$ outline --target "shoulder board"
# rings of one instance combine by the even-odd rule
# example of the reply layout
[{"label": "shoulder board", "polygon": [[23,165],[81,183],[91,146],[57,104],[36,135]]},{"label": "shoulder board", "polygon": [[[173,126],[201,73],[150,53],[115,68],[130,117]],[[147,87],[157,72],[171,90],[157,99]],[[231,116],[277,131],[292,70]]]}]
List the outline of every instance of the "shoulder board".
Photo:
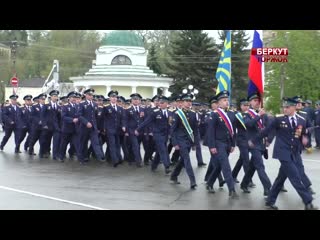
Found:
[{"label": "shoulder board", "polygon": [[286,115],[282,114],[276,114],[276,117],[284,117]]},{"label": "shoulder board", "polygon": [[173,112],[176,110],[174,109],[168,109],[168,111]]},{"label": "shoulder board", "polygon": [[145,108],[145,106],[144,106],[140,106],[138,107]]},{"label": "shoulder board", "polygon": [[161,111],[160,110],[156,108],[157,109],[152,110],[155,112]]},{"label": "shoulder board", "polygon": [[103,108],[103,106],[98,106],[98,108]]},{"label": "shoulder board", "polygon": [[307,114],[307,112],[303,111],[299,111],[299,113]]},{"label": "shoulder board", "polygon": [[213,112],[217,113],[219,111],[215,110]]},{"label": "shoulder board", "polygon": [[66,103],[64,104],[62,105],[65,106],[66,106],[70,103]]},{"label": "shoulder board", "polygon": [[33,106],[37,105],[37,103],[33,103]]},{"label": "shoulder board", "polygon": [[305,120],[305,118],[298,114],[296,114],[297,116],[298,117],[304,120]]},{"label": "shoulder board", "polygon": [[196,113],[195,111],[191,109],[190,111]]},{"label": "shoulder board", "polygon": [[24,108],[24,106],[19,106],[19,108]]}]

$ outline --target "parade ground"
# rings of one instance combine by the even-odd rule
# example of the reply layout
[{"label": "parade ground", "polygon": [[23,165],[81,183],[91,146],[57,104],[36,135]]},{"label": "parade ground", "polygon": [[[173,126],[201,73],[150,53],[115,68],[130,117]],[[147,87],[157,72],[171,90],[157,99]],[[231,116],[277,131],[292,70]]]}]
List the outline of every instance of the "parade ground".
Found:
[{"label": "parade ground", "polygon": [[[244,194],[236,183],[236,190],[239,194],[239,199],[229,199],[227,185],[220,189],[216,181],[215,186],[216,194],[208,193],[205,187],[204,176],[206,172],[206,167],[198,167],[194,150],[190,153],[198,186],[196,190],[190,190],[189,180],[184,170],[179,178],[180,185],[172,184],[164,172],[163,166],[159,165],[158,169],[154,174],[150,169],[150,165],[138,169],[135,165],[129,166],[126,162],[114,169],[111,164],[92,160],[86,165],[81,165],[75,160],[67,160],[63,163],[51,159],[53,158],[41,159],[36,156],[30,156],[25,152],[14,154],[14,140],[12,136],[2,152],[0,152],[0,210],[7,210],[264,210],[263,188],[256,173],[253,178],[256,188],[250,188],[251,194]],[[313,183],[312,187],[316,193],[314,197],[314,205],[320,206],[319,196],[320,192],[320,150],[314,149],[312,154],[302,153],[306,172]],[[285,186],[288,192],[281,192],[276,203],[280,210],[304,210],[304,204],[287,179]],[[278,173],[279,165],[278,160],[272,159],[272,145],[269,149],[269,159],[265,161],[266,171],[272,183]],[[239,152],[238,148],[230,157],[230,165],[234,166],[239,156]],[[208,148],[203,145],[202,150],[204,162],[209,163],[209,156]],[[237,179],[241,180],[243,175],[242,169]],[[34,151],[38,154],[38,143]],[[0,138],[3,138],[4,132],[0,132]],[[143,146],[141,150],[143,155]]]}]

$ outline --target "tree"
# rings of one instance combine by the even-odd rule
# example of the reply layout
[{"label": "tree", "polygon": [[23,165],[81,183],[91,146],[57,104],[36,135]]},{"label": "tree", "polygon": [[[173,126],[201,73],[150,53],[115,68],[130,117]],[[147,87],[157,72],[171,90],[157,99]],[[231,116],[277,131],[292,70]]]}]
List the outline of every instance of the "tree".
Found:
[{"label": "tree", "polygon": [[213,95],[214,80],[214,75],[218,62],[217,57],[218,53],[214,41],[202,30],[184,30],[179,33],[177,38],[172,41],[171,46],[171,52],[170,50],[169,55],[173,61],[167,63],[167,67],[169,68],[168,75],[173,78],[173,85],[170,86],[169,90],[175,95],[180,94],[183,88],[185,88],[190,84],[199,90],[198,100],[206,102],[208,101],[209,97]]},{"label": "tree", "polygon": [[318,77],[320,73],[319,64],[320,64],[319,55],[319,42],[320,38],[318,30],[303,30],[287,31],[283,30],[281,31],[273,31],[277,34],[270,42],[270,46],[279,46],[288,47],[288,63],[265,63],[266,75],[265,79],[266,85],[266,91],[265,95],[267,100],[266,102],[268,110],[278,113],[280,110],[281,103],[280,94],[281,89],[280,84],[282,78],[284,82],[284,96],[289,96],[301,95],[305,99],[309,99],[316,102],[320,97],[319,89],[320,87],[320,81]]},{"label": "tree", "polygon": [[148,58],[148,65],[153,71],[159,75],[161,74],[161,68],[158,62],[156,52],[155,45],[153,45],[155,44],[151,45],[151,47],[149,51]]}]

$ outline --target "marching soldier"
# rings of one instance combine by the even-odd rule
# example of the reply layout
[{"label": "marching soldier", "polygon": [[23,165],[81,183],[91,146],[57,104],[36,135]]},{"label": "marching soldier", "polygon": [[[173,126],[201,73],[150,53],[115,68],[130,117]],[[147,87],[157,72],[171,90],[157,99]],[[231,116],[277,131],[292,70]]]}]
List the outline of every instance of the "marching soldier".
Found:
[{"label": "marching soldier", "polygon": [[69,100],[69,103],[61,107],[62,109],[61,117],[62,121],[61,131],[61,135],[60,154],[59,153],[60,162],[64,161],[68,144],[75,149],[79,146],[76,145],[78,144],[76,130],[76,125],[79,121],[78,115],[76,107],[76,97],[77,93],[73,91],[74,92],[70,92],[67,96]]},{"label": "marching soldier", "polygon": [[27,138],[24,144],[24,150],[27,151],[28,145],[29,145],[31,129],[31,115],[32,99],[32,95],[25,95],[23,99],[25,102],[24,106],[19,109],[21,109],[20,113],[18,117],[18,124],[19,138],[15,151],[17,153],[21,153],[20,150],[20,145],[26,136],[27,132],[28,134]]},{"label": "marching soldier", "polygon": [[13,131],[14,133],[16,147],[15,152],[17,152],[17,148],[19,143],[19,132],[17,127],[18,119],[19,114],[20,116],[20,111],[21,111],[18,105],[17,104],[18,95],[14,94],[9,97],[10,101],[11,99],[11,104],[8,104],[10,105],[4,107],[2,111],[2,119],[4,124],[4,128],[5,134],[0,145],[0,150],[3,151],[4,147],[8,141]]},{"label": "marching soldier", "polygon": [[92,101],[93,97],[94,89],[86,89],[84,93],[86,100],[80,104],[78,113],[80,122],[80,151],[79,149],[80,158],[79,160],[80,164],[83,164],[89,160],[88,155],[88,142],[90,138],[90,140],[97,160],[104,162],[105,160],[102,148],[99,143],[98,135],[98,131],[96,119],[97,104]]},{"label": "marching soldier", "polygon": [[[208,126],[208,122],[211,116],[212,119],[215,109],[216,110],[218,107],[218,102],[216,96],[213,96],[209,101],[211,105],[211,110],[208,111],[205,117],[205,123],[206,133],[204,137],[203,145],[206,146],[208,146],[208,134],[209,134],[207,130]],[[208,179],[212,172],[214,167],[214,162],[213,158],[215,157],[211,152],[209,148],[210,156],[211,154],[210,160],[206,173],[204,180],[206,183],[208,180]],[[222,188],[225,182],[220,172],[218,176],[219,183],[219,187]],[[214,190],[212,187],[211,192],[214,192]]]},{"label": "marching soldier", "polygon": [[[255,146],[249,147],[249,151],[251,154],[251,159],[248,170],[245,173],[245,175],[240,185],[241,189],[246,193],[250,193],[248,188],[254,173],[256,169],[261,182],[264,188],[264,196],[267,197],[269,193],[271,187],[271,183],[269,178],[266,174],[262,156],[265,150],[267,142],[260,140]],[[255,92],[256,93],[252,93],[248,96],[248,100],[250,104],[250,107],[247,114],[245,114],[244,120],[247,131],[247,135],[249,140],[253,139],[256,135],[260,133],[268,124],[268,118],[263,108],[260,109],[261,101],[261,97],[259,93]]]},{"label": "marching soldier", "polygon": [[[130,157],[129,156],[129,142],[128,138],[122,130],[121,129],[119,133],[120,145],[121,146],[123,153],[123,160],[128,162]],[[123,108],[122,112],[123,111],[121,118],[121,123],[123,120],[123,115],[126,109],[126,99],[122,96],[118,96],[117,105]]]},{"label": "marching soldier", "polygon": [[156,149],[156,155],[152,163],[151,168],[152,171],[155,171],[160,161],[164,164],[165,168],[165,173],[168,174],[171,172],[170,167],[170,162],[167,145],[169,132],[170,132],[170,119],[172,119],[172,112],[168,110],[167,105],[168,107],[168,98],[164,96],[159,96],[159,108],[153,108],[152,112],[148,114],[148,116],[144,122],[139,126],[135,132],[136,135],[138,136],[141,131],[146,127],[151,126],[151,130],[153,134],[153,139],[155,143]]},{"label": "marching soldier", "polygon": [[141,134],[138,136],[135,135],[135,131],[140,125],[144,120],[145,114],[145,109],[140,106],[140,101],[142,98],[140,94],[136,93],[130,95],[132,102],[132,106],[125,111],[124,114],[123,125],[122,129],[124,132],[129,134],[129,138],[133,154],[137,167],[142,167],[142,160],[140,152],[140,145],[142,141],[143,135]]},{"label": "marching soldier", "polygon": [[314,125],[318,128],[315,128],[315,135],[316,147],[314,148],[320,149],[320,101],[317,101],[316,104],[316,110],[314,114],[315,116],[315,123]]},{"label": "marching soldier", "polygon": [[249,153],[248,144],[247,129],[245,125],[244,120],[249,109],[249,102],[245,99],[241,99],[240,102],[240,106],[241,112],[237,112],[235,115],[237,119],[236,124],[237,134],[236,139],[236,143],[239,149],[240,153],[239,159],[238,160],[232,171],[232,175],[236,183],[240,183],[237,179],[238,174],[242,166],[243,166],[244,173],[245,172],[247,172],[249,167]]},{"label": "marching soldier", "polygon": [[[307,112],[303,111],[303,104],[302,97],[300,96],[294,96],[293,99],[295,99],[297,102],[296,110],[297,114],[301,116],[306,119],[307,123],[307,125],[306,127],[308,128],[313,126],[312,121],[312,119],[309,119]],[[307,153],[312,153],[311,142],[307,142],[309,143],[305,146],[305,148],[307,151]],[[310,134],[311,133],[308,133],[308,137]]]},{"label": "marching soldier", "polygon": [[[311,193],[303,183],[301,176],[300,159],[303,146],[307,144],[308,139],[306,133],[306,120],[300,116],[296,114],[296,106],[298,102],[292,98],[284,98],[283,106],[284,108],[284,115],[282,114],[277,116],[270,125],[263,130],[255,137],[250,139],[249,146],[251,147],[268,135],[269,131],[275,131],[276,140],[273,153],[273,158],[279,159],[281,166],[278,175],[273,184],[267,199],[266,202],[266,206],[270,209],[279,209],[275,204],[277,197],[287,177],[302,199],[305,205],[305,210],[313,210],[317,209],[312,202],[313,199]],[[270,142],[273,140],[270,137]]]},{"label": "marching soldier", "polygon": [[197,144],[198,138],[195,138],[194,134],[198,132],[198,125],[196,117],[196,113],[190,109],[192,105],[193,94],[185,94],[180,98],[183,102],[182,109],[177,109],[174,114],[172,126],[171,131],[172,144],[176,150],[179,150],[180,154],[180,159],[172,173],[170,179],[172,181],[176,184],[180,184],[178,177],[183,167],[185,167],[188,176],[190,181],[190,188],[195,190],[197,186],[190,158],[189,153],[191,149],[195,150],[195,145]]},{"label": "marching soldier", "polygon": [[38,97],[38,101],[39,103],[33,105],[31,109],[31,133],[29,147],[28,151],[29,155],[35,155],[34,151],[34,147],[35,143],[39,140],[40,149],[39,152],[39,156],[42,157],[44,156],[45,152],[46,137],[46,133],[43,129],[44,118],[43,114],[45,110],[45,100],[47,96],[46,94],[40,94]]},{"label": "marching soldier", "polygon": [[[43,128],[46,134],[45,141],[44,151],[46,155],[43,157],[48,157],[50,152],[51,144],[51,140],[53,140],[52,148],[52,152],[53,160],[57,160],[60,152],[59,149],[61,142],[60,143],[61,121],[61,108],[59,104],[58,103],[58,99],[59,91],[55,90],[52,90],[49,94],[51,101],[47,104],[45,104],[45,107],[43,113]],[[44,156],[39,156],[42,157]]]},{"label": "marching soldier", "polygon": [[117,167],[122,161],[121,151],[120,146],[120,140],[121,126],[123,113],[123,109],[121,106],[117,105],[118,95],[118,91],[111,90],[108,94],[108,96],[110,100],[110,104],[104,108],[104,128],[106,133],[108,146],[109,148],[110,156],[112,161],[113,167]]},{"label": "marching soldier", "polygon": [[214,155],[213,160],[213,171],[209,177],[207,183],[207,188],[209,192],[214,192],[213,188],[213,184],[221,171],[222,171],[229,190],[229,198],[238,198],[238,195],[235,190],[235,184],[233,179],[230,165],[229,160],[229,154],[233,152],[235,147],[235,125],[234,127],[235,118],[234,113],[227,110],[229,106],[229,92],[225,90],[218,93],[216,97],[219,106],[210,119],[209,117],[208,126],[208,136],[207,143],[211,153]]}]

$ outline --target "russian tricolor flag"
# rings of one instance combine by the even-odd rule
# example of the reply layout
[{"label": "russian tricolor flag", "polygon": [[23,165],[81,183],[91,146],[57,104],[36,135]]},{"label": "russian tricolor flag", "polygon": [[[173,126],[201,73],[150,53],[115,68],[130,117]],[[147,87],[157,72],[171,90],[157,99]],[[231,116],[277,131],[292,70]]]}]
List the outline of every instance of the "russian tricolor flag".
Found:
[{"label": "russian tricolor flag", "polygon": [[[250,59],[248,73],[249,78],[248,95],[252,94],[250,93],[258,92],[262,95],[264,91],[264,64],[263,62],[259,62],[256,56],[252,55],[250,55]],[[262,48],[263,46],[263,37],[262,30],[254,30],[253,43],[252,48]]]}]

